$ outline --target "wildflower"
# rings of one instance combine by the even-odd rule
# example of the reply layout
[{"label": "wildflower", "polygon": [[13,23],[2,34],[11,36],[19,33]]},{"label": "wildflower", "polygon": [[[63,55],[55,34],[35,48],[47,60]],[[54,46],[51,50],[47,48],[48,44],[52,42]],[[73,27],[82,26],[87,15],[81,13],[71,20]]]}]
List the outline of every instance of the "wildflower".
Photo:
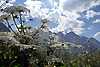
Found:
[{"label": "wildflower", "polygon": [[44,36],[47,38],[51,40],[55,40],[58,39],[58,36],[46,35],[48,36]]},{"label": "wildflower", "polygon": [[20,18],[16,15],[12,17],[15,19],[16,17],[17,19]]},{"label": "wildflower", "polygon": [[33,19],[28,19],[31,21],[33,21]]},{"label": "wildflower", "polygon": [[88,59],[88,62],[90,62],[90,59]]},{"label": "wildflower", "polygon": [[83,65],[86,67],[86,63]]},{"label": "wildflower", "polygon": [[26,28],[30,29],[34,28],[31,26],[26,26]]},{"label": "wildflower", "polygon": [[48,26],[44,25],[41,27],[44,31],[48,31],[49,30]]},{"label": "wildflower", "polygon": [[54,67],[56,67],[55,65]]},{"label": "wildflower", "polygon": [[86,51],[86,54],[88,54],[88,51]]},{"label": "wildflower", "polygon": [[96,62],[99,63],[100,63],[100,61]]},{"label": "wildflower", "polygon": [[64,44],[61,45],[64,46]]},{"label": "wildflower", "polygon": [[90,42],[89,38],[87,41]]},{"label": "wildflower", "polygon": [[85,56],[85,54],[82,55]]},{"label": "wildflower", "polygon": [[81,48],[83,46],[81,45],[75,45],[79,48]]},{"label": "wildflower", "polygon": [[82,56],[83,55],[79,54],[78,57]]},{"label": "wildflower", "polygon": [[12,14],[15,14],[21,12],[25,13],[23,12],[29,13],[31,11],[29,10],[23,6],[11,6],[9,7],[5,7],[7,8],[3,9],[3,13],[4,12]]},{"label": "wildflower", "polygon": [[41,34],[45,34],[45,33],[42,29],[38,29],[34,28],[31,26],[30,32],[31,31],[35,33],[37,32],[37,33]]},{"label": "wildflower", "polygon": [[97,50],[97,47],[94,48]]},{"label": "wildflower", "polygon": [[3,52],[1,51],[0,51],[1,54]]},{"label": "wildflower", "polygon": [[77,62],[77,60],[73,61],[76,62]]},{"label": "wildflower", "polygon": [[39,21],[41,22],[41,23],[49,25],[51,22],[50,21],[46,19],[43,19]]},{"label": "wildflower", "polygon": [[99,53],[100,55],[100,52]]},{"label": "wildflower", "polygon": [[85,50],[85,47],[83,45],[82,50]]},{"label": "wildflower", "polygon": [[6,55],[4,53],[4,59],[7,59]]},{"label": "wildflower", "polygon": [[71,50],[69,53],[70,54],[72,54]]},{"label": "wildflower", "polygon": [[86,44],[86,42],[83,43]]},{"label": "wildflower", "polygon": [[11,59],[12,58],[10,54],[9,59]]},{"label": "wildflower", "polygon": [[90,45],[87,46],[90,47]]},{"label": "wildflower", "polygon": [[7,14],[3,15],[0,16],[0,21],[9,20],[11,19],[11,15]]},{"label": "wildflower", "polygon": [[85,50],[83,50],[83,53],[85,53]]},{"label": "wildflower", "polygon": [[62,49],[65,48],[63,49],[68,49],[70,48],[66,45],[63,45],[63,47],[61,43],[56,43],[58,44],[51,45],[51,47],[56,47],[56,49],[60,49],[58,48]]},{"label": "wildflower", "polygon": [[70,46],[74,47],[78,46],[73,43],[68,42],[64,42],[64,44],[65,44],[70,47]]},{"label": "wildflower", "polygon": [[29,56],[32,56],[32,54],[29,54]]}]

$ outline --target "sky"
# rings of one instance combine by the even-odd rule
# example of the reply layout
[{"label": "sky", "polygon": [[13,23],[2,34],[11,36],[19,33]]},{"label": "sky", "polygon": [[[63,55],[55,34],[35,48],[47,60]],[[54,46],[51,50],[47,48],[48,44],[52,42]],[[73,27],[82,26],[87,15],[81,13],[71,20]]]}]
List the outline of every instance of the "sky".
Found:
[{"label": "sky", "polygon": [[[31,13],[29,15],[25,15],[24,18],[24,19],[28,20],[26,19],[33,18],[34,20],[34,22],[31,22],[26,25],[32,25],[30,26],[37,27],[39,25],[38,22],[39,20],[43,19],[47,19],[51,21],[51,25],[49,27],[50,31],[55,32],[59,32],[68,33],[72,31],[76,33],[77,35],[84,36],[89,38],[92,37],[98,40],[99,42],[100,40],[100,0],[8,0],[9,3],[2,7],[3,8],[8,7],[6,6],[20,5],[24,6],[29,9],[30,9]],[[0,0],[0,4],[1,4],[5,1],[7,0]]]}]

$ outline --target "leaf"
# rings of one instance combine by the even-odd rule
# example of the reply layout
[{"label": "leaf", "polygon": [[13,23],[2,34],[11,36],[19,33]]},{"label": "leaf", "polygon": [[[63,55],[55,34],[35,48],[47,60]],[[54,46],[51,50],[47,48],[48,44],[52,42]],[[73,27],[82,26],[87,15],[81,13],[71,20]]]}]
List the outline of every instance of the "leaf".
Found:
[{"label": "leaf", "polygon": [[18,58],[16,55],[15,58]]},{"label": "leaf", "polygon": [[14,63],[16,60],[11,61]]}]

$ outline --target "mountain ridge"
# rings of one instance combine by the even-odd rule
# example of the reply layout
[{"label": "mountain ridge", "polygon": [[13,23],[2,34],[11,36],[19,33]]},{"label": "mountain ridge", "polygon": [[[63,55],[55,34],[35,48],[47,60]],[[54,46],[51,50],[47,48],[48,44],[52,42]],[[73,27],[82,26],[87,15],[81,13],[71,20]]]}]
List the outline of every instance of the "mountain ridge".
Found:
[{"label": "mountain ridge", "polygon": [[[64,42],[69,42],[73,43],[77,45],[80,45],[85,46],[86,49],[89,49],[88,45],[89,46],[91,43],[91,47],[94,49],[96,46],[100,51],[100,42],[94,38],[92,37],[90,38],[83,36],[78,35],[73,32],[66,33],[65,36],[62,32],[58,32],[57,35],[60,39],[64,39],[66,41]],[[87,41],[90,40],[90,42]],[[51,35],[51,32],[50,33]],[[48,32],[48,34],[49,34],[49,33]]]}]

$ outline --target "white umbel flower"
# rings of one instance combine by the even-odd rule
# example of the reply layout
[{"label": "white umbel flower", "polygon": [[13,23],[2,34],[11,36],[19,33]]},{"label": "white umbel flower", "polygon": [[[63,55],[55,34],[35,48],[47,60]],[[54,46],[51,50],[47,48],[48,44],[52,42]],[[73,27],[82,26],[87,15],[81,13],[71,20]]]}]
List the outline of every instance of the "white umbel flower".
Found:
[{"label": "white umbel flower", "polygon": [[3,12],[4,12],[12,14],[15,14],[20,12],[24,12],[22,13],[26,12],[26,13],[30,12],[30,10],[23,6],[12,6],[8,7],[7,6],[4,10],[3,8]]},{"label": "white umbel flower", "polygon": [[5,14],[0,16],[0,21],[9,20],[13,19],[12,18],[12,16],[8,14]]},{"label": "white umbel flower", "polygon": [[50,25],[51,21],[50,21],[46,19],[43,19],[38,22],[40,22],[47,25]]}]

